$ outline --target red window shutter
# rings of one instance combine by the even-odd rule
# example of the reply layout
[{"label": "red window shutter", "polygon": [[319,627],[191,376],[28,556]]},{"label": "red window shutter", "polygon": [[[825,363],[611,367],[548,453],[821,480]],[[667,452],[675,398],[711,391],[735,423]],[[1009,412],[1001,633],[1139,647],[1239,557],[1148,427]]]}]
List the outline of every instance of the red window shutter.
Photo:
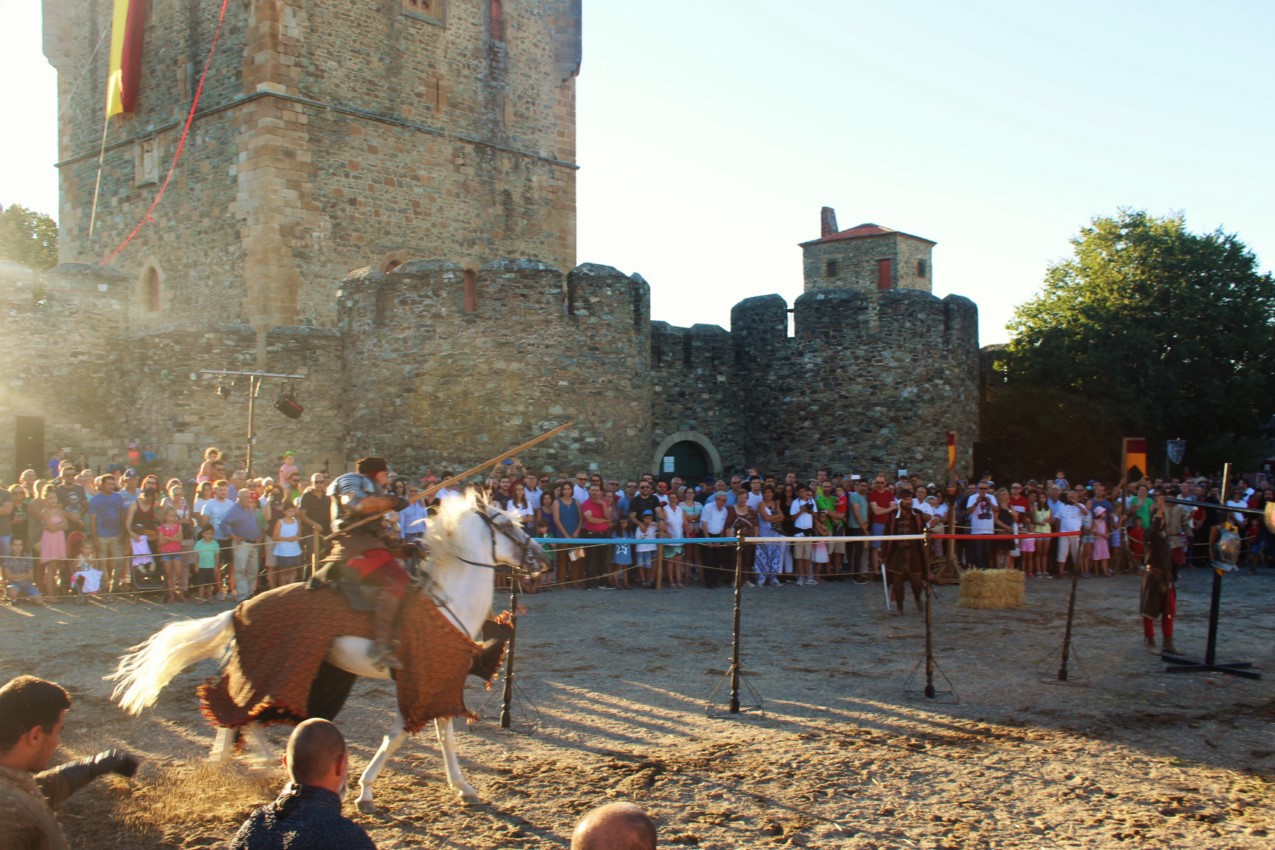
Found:
[{"label": "red window shutter", "polygon": [[464,305],[463,309],[465,313],[475,313],[477,309],[477,297],[476,274],[473,270],[466,270],[464,273],[463,283]]},{"label": "red window shutter", "polygon": [[878,269],[878,279],[877,284],[879,290],[887,290],[892,288],[892,260],[888,259],[882,259],[877,261]]}]

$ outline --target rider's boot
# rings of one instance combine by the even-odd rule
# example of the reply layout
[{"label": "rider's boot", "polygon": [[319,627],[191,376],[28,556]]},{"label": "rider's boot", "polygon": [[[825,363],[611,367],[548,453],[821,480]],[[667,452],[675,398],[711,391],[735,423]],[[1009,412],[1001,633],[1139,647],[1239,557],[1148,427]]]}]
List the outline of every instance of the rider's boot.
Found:
[{"label": "rider's boot", "polygon": [[394,624],[399,608],[401,598],[387,589],[381,589],[377,595],[372,620],[373,643],[369,650],[369,656],[374,666],[395,670],[402,669],[405,664],[394,654],[397,644],[394,631]]}]

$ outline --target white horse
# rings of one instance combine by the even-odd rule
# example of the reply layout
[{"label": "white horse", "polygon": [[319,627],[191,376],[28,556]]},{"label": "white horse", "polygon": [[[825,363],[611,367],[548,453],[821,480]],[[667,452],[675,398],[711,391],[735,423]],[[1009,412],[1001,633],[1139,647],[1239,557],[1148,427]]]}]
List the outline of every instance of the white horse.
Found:
[{"label": "white horse", "polygon": [[[491,609],[496,570],[532,576],[548,566],[542,548],[523,531],[516,517],[492,505],[480,504],[471,496],[445,498],[429,529],[429,557],[424,569],[433,580],[432,603],[426,595],[419,604],[439,604],[440,610],[463,632],[476,639]],[[227,658],[235,648],[232,610],[209,618],[171,623],[124,656],[110,679],[118,681],[112,696],[126,712],[136,715],[155,702],[161,690],[181,671],[202,659]],[[339,636],[330,645],[324,661],[347,675],[378,679],[390,679],[388,671],[369,664],[369,639],[355,636]],[[451,718],[434,720],[449,785],[465,803],[478,803],[482,800],[462,774],[456,752]],[[374,812],[373,784],[381,769],[406,737],[402,715],[396,714],[395,724],[360,778],[359,810]],[[250,750],[263,761],[273,761],[266,740],[256,723],[240,729]],[[222,762],[232,754],[236,730],[220,727],[209,759]],[[348,691],[348,685],[331,712],[335,714]]]}]

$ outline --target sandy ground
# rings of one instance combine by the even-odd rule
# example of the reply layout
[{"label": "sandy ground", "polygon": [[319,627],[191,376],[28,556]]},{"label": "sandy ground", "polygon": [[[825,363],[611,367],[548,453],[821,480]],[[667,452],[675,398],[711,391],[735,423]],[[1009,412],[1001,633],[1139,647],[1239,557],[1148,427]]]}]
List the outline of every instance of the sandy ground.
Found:
[{"label": "sandy ground", "polygon": [[[376,785],[382,815],[353,814],[381,848],[565,848],[578,815],[607,799],[633,800],[658,818],[661,846],[873,848],[1143,847],[1270,848],[1275,840],[1275,574],[1227,577],[1223,594],[1220,657],[1253,662],[1267,677],[1257,682],[1212,674],[1171,675],[1141,645],[1135,577],[1081,581],[1069,683],[1056,681],[1069,585],[1057,580],[1029,580],[1027,606],[998,612],[957,608],[955,587],[938,588],[934,607],[937,698],[922,697],[923,671],[907,684],[923,653],[922,619],[887,615],[879,584],[743,590],[743,706],[761,702],[761,710],[727,714],[732,591],[554,591],[524,598],[512,729],[499,728],[499,692],[472,687],[467,700],[485,719],[458,732],[461,758],[468,778],[490,802],[470,809],[456,803],[445,785],[435,742],[426,734],[407,743]],[[206,616],[211,608],[119,602],[107,605],[0,608],[0,671],[31,672],[66,684],[75,699],[58,759],[124,745],[147,759],[134,782],[110,776],[79,793],[61,815],[74,848],[222,847],[251,809],[274,796],[284,773],[203,764],[212,733],[195,710],[193,687],[214,669],[210,662],[180,676],[146,715],[130,718],[111,705],[105,676],[123,651],[175,617]],[[390,684],[361,681],[340,719],[359,770],[371,757],[394,708]],[[1177,644],[1184,652],[1204,653],[1210,573],[1197,569],[1182,580]]]}]

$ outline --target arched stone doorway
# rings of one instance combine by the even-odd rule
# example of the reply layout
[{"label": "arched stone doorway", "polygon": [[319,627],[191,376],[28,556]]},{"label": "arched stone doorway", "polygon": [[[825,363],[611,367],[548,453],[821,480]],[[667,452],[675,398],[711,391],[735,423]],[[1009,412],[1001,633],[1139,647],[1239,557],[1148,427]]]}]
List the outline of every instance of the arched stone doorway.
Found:
[{"label": "arched stone doorway", "polygon": [[697,481],[710,474],[717,476],[721,474],[722,467],[720,455],[711,442],[700,433],[687,431],[674,433],[663,440],[654,455],[654,468],[660,478],[668,479],[675,475],[689,481]]}]

